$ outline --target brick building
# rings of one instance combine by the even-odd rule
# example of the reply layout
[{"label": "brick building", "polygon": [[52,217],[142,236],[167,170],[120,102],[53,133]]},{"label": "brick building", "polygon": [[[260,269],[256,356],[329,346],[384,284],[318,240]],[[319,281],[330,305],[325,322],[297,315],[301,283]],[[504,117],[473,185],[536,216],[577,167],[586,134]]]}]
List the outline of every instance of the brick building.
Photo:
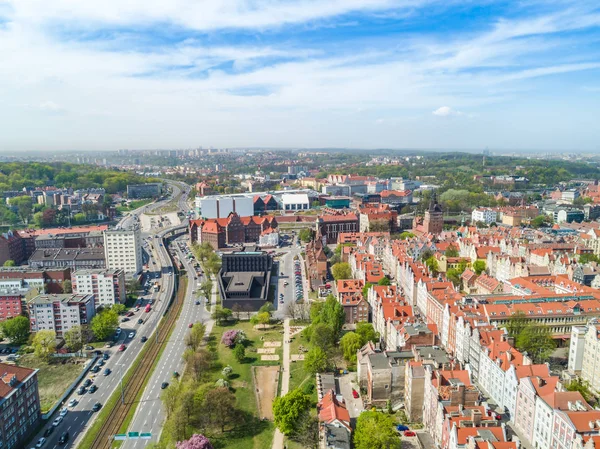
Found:
[{"label": "brick building", "polygon": [[208,243],[215,249],[223,248],[229,245],[249,243],[258,243],[263,232],[268,230],[277,228],[277,221],[275,217],[271,216],[263,216],[265,217],[254,216],[240,217],[235,213],[231,213],[227,218],[191,220],[189,225],[191,243]]},{"label": "brick building", "polygon": [[327,269],[328,265],[327,258],[323,250],[323,245],[321,240],[318,236],[314,241],[309,242],[306,246],[305,251],[306,271],[310,289],[315,290],[326,282],[328,270]]},{"label": "brick building", "polygon": [[0,265],[3,265],[6,261],[11,260],[18,264],[22,263],[25,258],[24,255],[24,249],[22,240],[18,233],[13,233],[12,230],[4,233],[0,234]]},{"label": "brick building", "polygon": [[359,230],[359,220],[357,215],[353,213],[339,213],[341,214],[323,215],[317,219],[317,229],[320,234],[325,237],[325,242],[328,244],[332,244],[337,243],[339,233],[358,232]]},{"label": "brick building", "polygon": [[31,437],[40,424],[41,418],[37,374],[37,370],[0,363],[0,444],[3,449],[13,449],[25,447],[26,440]]},{"label": "brick building", "polygon": [[21,315],[23,311],[23,306],[21,296],[19,293],[10,293],[8,292],[4,293],[0,292],[0,323],[8,319]]}]

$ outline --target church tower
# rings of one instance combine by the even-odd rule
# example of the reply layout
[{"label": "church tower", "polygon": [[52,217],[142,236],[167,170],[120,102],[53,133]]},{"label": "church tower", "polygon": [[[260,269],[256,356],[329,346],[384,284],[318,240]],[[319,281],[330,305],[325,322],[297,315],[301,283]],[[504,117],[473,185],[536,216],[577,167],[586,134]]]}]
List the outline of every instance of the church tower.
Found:
[{"label": "church tower", "polygon": [[423,224],[423,228],[426,233],[439,234],[443,231],[443,212],[441,206],[437,202],[437,196],[435,192],[433,192],[432,199],[428,209],[425,213]]}]

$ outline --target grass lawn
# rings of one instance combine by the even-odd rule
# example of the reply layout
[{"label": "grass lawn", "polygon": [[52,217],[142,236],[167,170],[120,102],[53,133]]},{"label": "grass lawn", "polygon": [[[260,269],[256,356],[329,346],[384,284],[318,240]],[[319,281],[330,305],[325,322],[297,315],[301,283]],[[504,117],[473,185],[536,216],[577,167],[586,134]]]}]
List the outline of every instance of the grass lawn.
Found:
[{"label": "grass lawn", "polygon": [[123,213],[131,211],[150,203],[154,201],[153,199],[141,199],[143,200],[139,200],[131,201],[129,205],[127,206],[117,206],[116,209],[119,212]]},{"label": "grass lawn", "polygon": [[[216,448],[255,449],[269,448],[271,446],[275,427],[271,421],[257,421],[258,411],[251,371],[251,365],[279,365],[279,362],[261,361],[256,349],[263,347],[263,341],[282,341],[281,326],[266,330],[255,330],[251,322],[241,322],[220,326],[215,326],[213,330],[214,341],[218,358],[218,363],[214,370],[214,380],[220,379],[222,366],[230,365],[233,369],[233,374],[230,381],[236,397],[239,409],[255,419],[248,421],[252,424],[222,435],[212,436],[211,441]],[[220,343],[222,334],[228,329],[240,329],[244,331],[249,341],[246,350],[246,361],[242,363],[237,362],[231,349]],[[277,348],[276,352],[282,359],[282,348]]]},{"label": "grass lawn", "polygon": [[42,413],[46,413],[59,399],[66,390],[82,371],[88,359],[82,358],[72,358],[66,359],[60,358],[52,359],[49,364],[39,359],[32,354],[25,354],[19,360],[19,365],[26,367],[40,369],[37,375],[38,379],[41,408]]}]

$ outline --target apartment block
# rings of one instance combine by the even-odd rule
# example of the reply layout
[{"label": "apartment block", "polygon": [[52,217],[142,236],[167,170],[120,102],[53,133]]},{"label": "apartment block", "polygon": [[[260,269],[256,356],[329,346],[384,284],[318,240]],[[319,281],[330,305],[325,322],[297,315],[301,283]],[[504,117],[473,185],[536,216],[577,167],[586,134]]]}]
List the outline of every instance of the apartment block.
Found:
[{"label": "apartment block", "polygon": [[74,327],[89,324],[95,313],[95,303],[93,295],[63,294],[55,295],[39,295],[29,301],[28,306],[31,328],[31,332],[37,332],[41,330],[52,330],[56,332],[56,335],[62,337],[66,331]]},{"label": "apartment block", "polygon": [[104,306],[110,306],[119,303],[124,303],[126,299],[125,278],[124,270],[120,269],[108,270],[97,269],[99,270],[78,270],[72,274],[72,282],[73,292],[77,294],[86,294],[93,295],[95,300],[95,307]]},{"label": "apartment block", "polygon": [[27,439],[36,431],[40,423],[41,418],[37,374],[37,370],[0,363],[0,447],[4,449],[23,448]]},{"label": "apartment block", "polygon": [[106,259],[106,267],[109,269],[122,269],[126,275],[132,276],[141,272],[143,266],[142,253],[142,241],[140,229],[137,227],[132,230],[108,230],[104,232],[104,247]]}]

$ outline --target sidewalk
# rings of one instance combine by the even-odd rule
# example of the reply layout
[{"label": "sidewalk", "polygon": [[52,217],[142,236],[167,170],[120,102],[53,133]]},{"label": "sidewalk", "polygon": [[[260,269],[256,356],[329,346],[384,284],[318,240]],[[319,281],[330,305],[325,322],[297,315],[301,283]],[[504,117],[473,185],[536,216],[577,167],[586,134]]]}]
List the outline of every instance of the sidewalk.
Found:
[{"label": "sidewalk", "polygon": [[[283,366],[281,390],[281,397],[288,393],[289,389],[290,371],[290,319],[285,317],[284,324],[284,329],[283,362]],[[284,435],[276,428],[273,442],[272,449],[283,449],[284,445]]]}]

